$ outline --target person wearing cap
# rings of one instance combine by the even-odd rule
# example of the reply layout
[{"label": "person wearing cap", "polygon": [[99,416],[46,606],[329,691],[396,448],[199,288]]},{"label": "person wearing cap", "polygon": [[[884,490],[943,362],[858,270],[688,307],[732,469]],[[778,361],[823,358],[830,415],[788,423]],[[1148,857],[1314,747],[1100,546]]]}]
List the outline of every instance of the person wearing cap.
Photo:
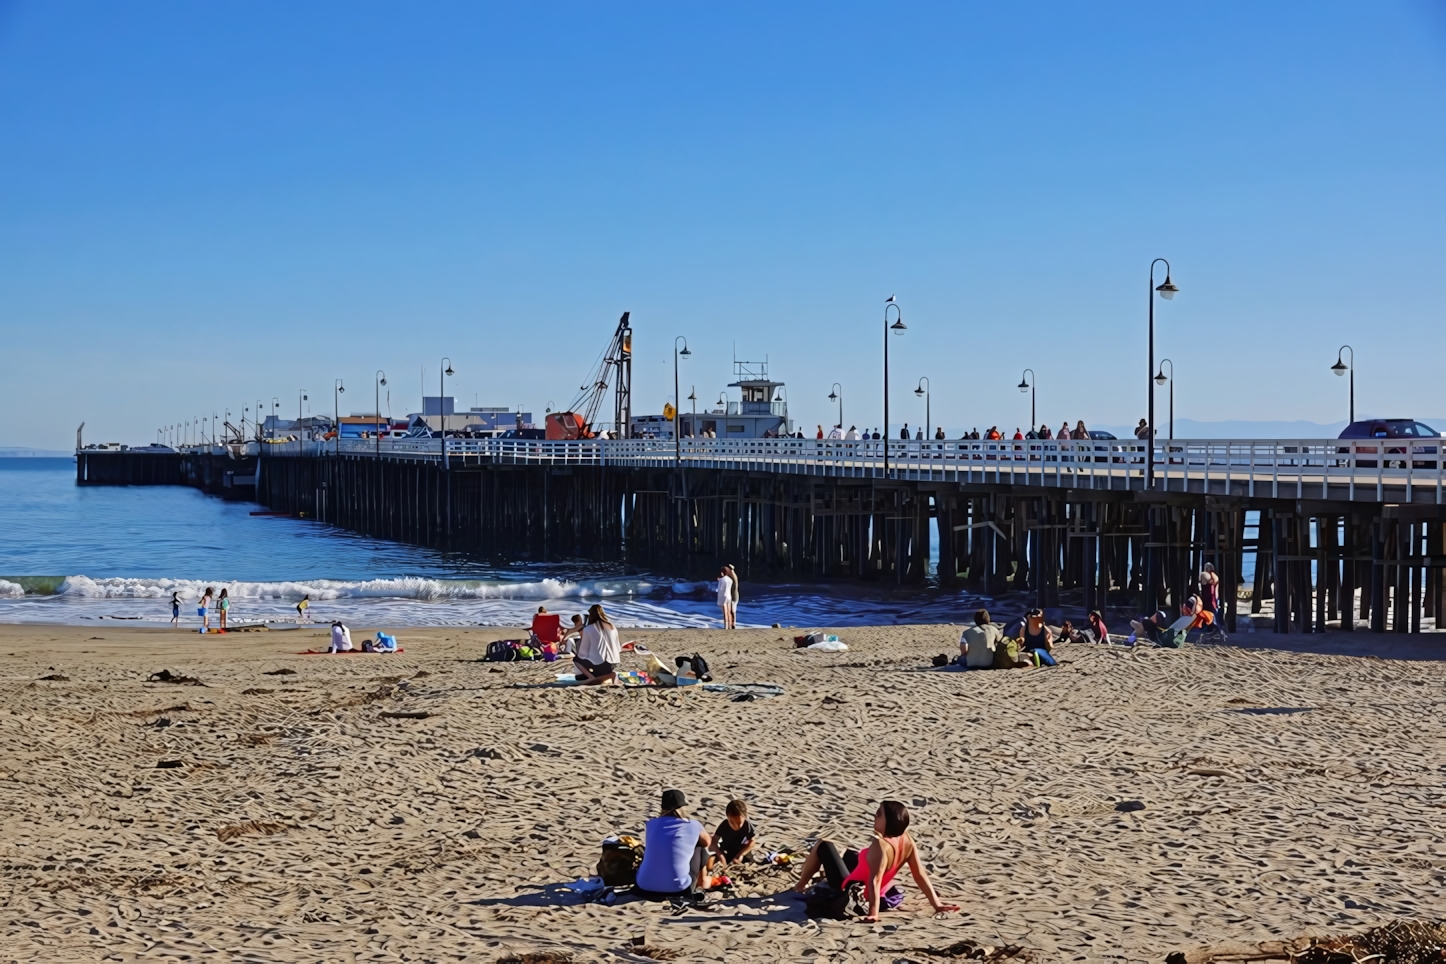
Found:
[{"label": "person wearing cap", "polygon": [[644,831],[645,843],[644,856],[637,872],[635,889],[646,898],[659,899],[686,895],[703,889],[703,878],[707,864],[707,851],[713,841],[700,822],[689,817],[684,793],[677,789],[667,789],[662,792],[660,816],[647,820]]}]

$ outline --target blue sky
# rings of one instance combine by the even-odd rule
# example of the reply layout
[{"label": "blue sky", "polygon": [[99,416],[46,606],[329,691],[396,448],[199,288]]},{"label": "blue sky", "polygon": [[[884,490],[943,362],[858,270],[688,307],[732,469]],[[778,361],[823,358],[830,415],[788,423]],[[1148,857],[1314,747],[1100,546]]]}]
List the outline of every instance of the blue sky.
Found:
[{"label": "blue sky", "polygon": [[892,343],[894,422],[923,420],[913,385],[930,376],[935,420],[950,430],[1024,423],[1029,403],[1015,388],[1026,365],[1038,374],[1040,419],[1130,424],[1144,412],[1146,275],[1152,257],[1169,257],[1183,294],[1157,311],[1159,354],[1175,359],[1179,418],[1341,420],[1346,386],[1327,371],[1342,341],[1356,346],[1359,413],[1440,416],[1446,196],[1441,105],[1446,88],[1446,13],[1432,3],[1192,4],[382,4],[0,3],[0,444],[66,447],[83,419],[89,440],[150,441],[157,426],[278,396],[290,411],[302,386],[319,402],[337,376],[350,388],[344,410],[369,408],[375,369],[389,372],[394,413],[412,410],[446,354],[457,371],[449,390],[467,404],[566,405],[624,309],[636,324],[635,411],[656,412],[671,395],[673,336],[690,339],[683,391],[716,400],[733,357],[769,357],[801,424],[827,420],[830,384],[843,383],[846,422],[879,423],[882,300],[896,293],[910,331]]}]

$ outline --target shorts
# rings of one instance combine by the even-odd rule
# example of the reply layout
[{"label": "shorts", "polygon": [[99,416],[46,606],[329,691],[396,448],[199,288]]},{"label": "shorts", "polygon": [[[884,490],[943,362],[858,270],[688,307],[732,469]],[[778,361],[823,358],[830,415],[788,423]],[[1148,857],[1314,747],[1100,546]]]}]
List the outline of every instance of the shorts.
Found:
[{"label": "shorts", "polygon": [[588,675],[595,676],[601,676],[616,672],[617,665],[609,662],[593,663],[579,657],[574,657],[574,663],[587,671]]},{"label": "shorts", "polygon": [[197,611],[197,615],[200,617],[205,618],[207,614],[207,610],[206,607],[198,607]]}]

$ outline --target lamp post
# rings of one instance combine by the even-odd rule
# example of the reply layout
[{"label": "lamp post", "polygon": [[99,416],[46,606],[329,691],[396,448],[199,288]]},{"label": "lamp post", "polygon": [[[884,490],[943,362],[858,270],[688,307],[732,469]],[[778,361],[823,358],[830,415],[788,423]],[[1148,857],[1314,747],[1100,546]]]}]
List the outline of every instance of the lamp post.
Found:
[{"label": "lamp post", "polygon": [[1031,431],[1035,430],[1037,426],[1036,393],[1035,389],[1037,378],[1031,368],[1025,368],[1022,375],[1021,383],[1017,386],[1021,392],[1031,392]]},{"label": "lamp post", "polygon": [[277,414],[279,407],[279,398],[273,397],[271,406],[272,410],[272,424],[268,438],[274,438],[277,420]]},{"label": "lamp post", "polygon": [[[679,370],[679,359],[685,360],[691,356],[685,336],[680,335],[675,338],[674,352],[675,370],[675,394],[673,424],[673,428],[675,439],[675,466],[680,466],[681,458],[680,405]],[[683,342],[681,352],[679,350],[679,342]]]},{"label": "lamp post", "polygon": [[929,426],[932,424],[931,413],[931,386],[927,376],[922,376],[919,381],[919,384],[915,391],[916,396],[922,396],[926,402],[926,422],[924,428],[924,437],[928,439],[932,430]]},{"label": "lamp post", "polygon": [[376,457],[380,458],[380,443],[381,439],[380,418],[380,387],[388,384],[383,370],[377,370],[375,377],[374,387],[375,393],[375,416],[373,424],[376,440]]},{"label": "lamp post", "polygon": [[[1157,292],[1164,300],[1172,300],[1179,290],[1172,282],[1170,265],[1167,259],[1157,258],[1151,262],[1149,276],[1149,286],[1147,290],[1149,326],[1148,411],[1148,434],[1146,450],[1146,473],[1145,488],[1154,489],[1154,448],[1155,426],[1154,408],[1155,396],[1155,332],[1154,328],[1155,296]],[[1167,273],[1164,282],[1157,287],[1154,283],[1155,264],[1165,263]]]},{"label": "lamp post", "polygon": [[262,437],[261,431],[262,427],[262,417],[261,413],[264,407],[264,401],[258,398],[255,408],[255,414],[253,427],[255,432],[256,438],[259,442]]},{"label": "lamp post", "polygon": [[841,432],[843,419],[842,410],[842,402],[843,398],[841,384],[835,381],[832,386],[830,395],[828,397],[828,401],[837,401],[838,405],[838,426]]},{"label": "lamp post", "polygon": [[[1338,351],[1338,360],[1330,369],[1338,376],[1344,376],[1348,371],[1350,376],[1349,415],[1350,424],[1355,422],[1354,411],[1354,356],[1353,347],[1344,344]],[[1348,366],[1342,360],[1342,354],[1345,350],[1351,353],[1351,360]]]},{"label": "lamp post", "polygon": [[[439,389],[438,404],[440,424],[439,436],[441,441],[441,458],[444,471],[449,470],[445,434],[446,418],[443,401],[445,386],[445,378],[454,374],[449,357],[444,357],[439,365]],[[450,486],[447,493],[450,505]],[[450,527],[450,511],[448,517],[448,524]]]},{"label": "lamp post", "polygon": [[[1163,385],[1168,381],[1170,385],[1169,392],[1169,428],[1168,439],[1173,442],[1173,363],[1171,359],[1167,358],[1161,360],[1158,371],[1154,379],[1155,385]],[[1167,363],[1170,367],[1170,372],[1168,376],[1164,373],[1164,367]]]},{"label": "lamp post", "polygon": [[690,394],[687,399],[691,402],[690,408],[691,412],[690,419],[690,438],[697,438],[696,407],[696,386],[690,386]]},{"label": "lamp post", "polygon": [[334,453],[339,456],[340,431],[339,412],[339,394],[344,393],[343,379],[337,377],[334,381]]},{"label": "lamp post", "polygon": [[[889,421],[889,397],[888,386],[889,370],[888,353],[890,332],[900,335],[907,329],[902,320],[902,311],[892,294],[885,302],[884,319],[884,344],[883,411],[884,417],[883,434],[883,478],[888,479]],[[891,307],[897,312],[896,320],[892,326],[888,325],[889,311]]]},{"label": "lamp post", "polygon": [[297,422],[298,438],[301,438],[301,427],[300,423],[303,417],[303,412],[302,407],[304,402],[310,400],[306,389],[300,389],[298,393],[298,417]]}]

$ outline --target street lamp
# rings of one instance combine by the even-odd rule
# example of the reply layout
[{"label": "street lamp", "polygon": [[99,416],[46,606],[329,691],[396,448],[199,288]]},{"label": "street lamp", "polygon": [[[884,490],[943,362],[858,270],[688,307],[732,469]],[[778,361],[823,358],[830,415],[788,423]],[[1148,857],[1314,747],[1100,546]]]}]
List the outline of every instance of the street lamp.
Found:
[{"label": "street lamp", "polygon": [[930,427],[932,423],[931,414],[931,386],[928,377],[926,376],[920,378],[918,387],[915,390],[915,394],[924,398],[926,402],[926,420],[924,428],[924,437],[929,439],[932,430]]},{"label": "street lamp", "polygon": [[1031,392],[1031,432],[1037,428],[1036,399],[1035,385],[1037,380],[1032,368],[1023,369],[1021,383],[1017,386],[1021,392]]},{"label": "street lamp", "polygon": [[339,455],[340,432],[339,411],[339,394],[344,393],[343,379],[337,377],[334,381],[334,450],[335,454]]},{"label": "street lamp", "polygon": [[690,386],[690,395],[687,397],[691,404],[690,429],[690,438],[697,438],[696,405],[696,386]]},{"label": "street lamp", "polygon": [[380,442],[382,433],[380,427],[380,387],[388,384],[383,370],[376,371],[374,387],[375,391],[375,416],[373,425],[376,436],[376,457],[380,458]]},{"label": "street lamp", "polygon": [[[1344,344],[1338,351],[1338,360],[1330,369],[1338,376],[1345,376],[1348,371],[1350,375],[1350,406],[1349,410],[1350,422],[1354,424],[1354,356],[1353,347]],[[1351,354],[1351,360],[1348,366],[1342,360],[1342,354],[1348,350]]]},{"label": "street lamp", "polygon": [[266,437],[274,439],[277,420],[277,413],[279,406],[279,399],[273,396],[272,403],[272,424],[270,430],[270,434]]},{"label": "street lamp", "polygon": [[[680,466],[681,456],[681,438],[679,413],[680,409],[679,364],[680,359],[685,360],[691,356],[685,336],[680,335],[675,338],[674,352],[675,370],[675,396],[673,422],[673,430],[675,438],[675,466]],[[679,342],[683,342],[681,352],[679,350]]]},{"label": "street lamp", "polygon": [[832,386],[830,395],[828,397],[828,401],[837,401],[838,405],[838,426],[841,432],[843,419],[842,410],[842,389],[840,383],[835,382]]},{"label": "street lamp", "polygon": [[[1159,369],[1154,379],[1154,384],[1163,386],[1168,380],[1170,384],[1169,395],[1169,440],[1173,441],[1173,363],[1171,359],[1161,359]],[[1170,372],[1167,377],[1163,369],[1167,363],[1170,367]]]},{"label": "street lamp", "polygon": [[300,389],[298,393],[298,417],[297,421],[298,439],[301,439],[301,422],[303,418],[303,412],[302,407],[304,402],[310,400],[306,389]]},{"label": "street lamp", "polygon": [[[889,365],[888,360],[889,332],[899,335],[907,329],[902,320],[902,311],[892,294],[885,302],[884,320],[884,346],[883,411],[884,417],[883,434],[883,478],[888,479],[889,419],[889,398],[888,385]],[[888,323],[890,307],[897,312],[896,320],[891,327]]]},{"label": "street lamp", "polygon": [[[1155,387],[1154,377],[1156,372],[1155,358],[1154,301],[1156,293],[1165,300],[1172,300],[1179,290],[1172,282],[1170,272],[1170,265],[1167,259],[1157,258],[1151,261],[1147,293],[1149,312],[1149,362],[1147,387],[1148,391],[1148,433],[1146,451],[1146,489],[1154,488],[1154,475],[1153,471],[1154,457],[1155,421],[1154,415]],[[1158,287],[1153,284],[1155,265],[1163,262],[1166,266],[1166,279]]]},{"label": "street lamp", "polygon": [[[454,374],[449,357],[444,357],[439,365],[439,386],[438,407],[439,411],[442,466],[445,471],[449,470],[446,445],[445,430],[446,425],[443,398],[445,391],[445,378]],[[450,504],[450,487],[447,492]],[[448,518],[450,526],[450,511]]]}]

